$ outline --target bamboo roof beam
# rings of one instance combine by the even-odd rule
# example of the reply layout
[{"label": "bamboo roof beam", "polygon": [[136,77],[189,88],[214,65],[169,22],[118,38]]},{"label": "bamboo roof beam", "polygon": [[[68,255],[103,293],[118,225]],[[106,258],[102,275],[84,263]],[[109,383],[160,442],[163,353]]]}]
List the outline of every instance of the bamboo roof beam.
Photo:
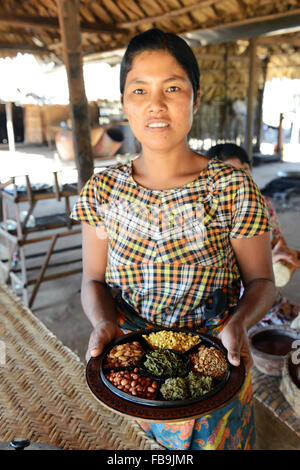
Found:
[{"label": "bamboo roof beam", "polygon": [[178,8],[175,8],[167,12],[152,16],[150,16],[136,20],[118,23],[118,27],[123,28],[132,28],[143,25],[147,23],[156,23],[162,21],[168,20],[172,18],[192,12],[199,9],[208,7],[222,3],[223,0],[202,0],[204,1],[193,3],[193,4]]},{"label": "bamboo roof beam", "polygon": [[[11,26],[21,28],[40,29],[44,30],[45,29],[53,30],[59,32],[59,21],[57,17],[27,16],[22,16],[5,14],[5,16],[0,16],[0,25]],[[121,28],[116,25],[112,25],[100,22],[92,22],[80,21],[80,28],[81,32],[90,33],[112,32],[113,33],[128,33],[128,31]]]},{"label": "bamboo roof beam", "polygon": [[[289,11],[271,14],[263,16],[257,16],[236,21],[214,25],[201,29],[196,29],[192,31],[184,33],[185,38],[194,42],[193,46],[200,45],[203,41],[206,44],[211,44],[219,42],[233,41],[239,39],[246,39],[253,37],[261,36],[272,32],[274,36],[277,34],[284,34],[280,31],[284,29],[289,28],[299,27],[300,23],[300,8]],[[223,33],[218,38],[217,32]]]},{"label": "bamboo roof beam", "polygon": [[49,55],[54,54],[52,53],[54,52],[47,48],[35,46],[30,44],[15,43],[1,43],[0,41],[0,51],[4,51],[17,52],[33,54],[40,55]]}]

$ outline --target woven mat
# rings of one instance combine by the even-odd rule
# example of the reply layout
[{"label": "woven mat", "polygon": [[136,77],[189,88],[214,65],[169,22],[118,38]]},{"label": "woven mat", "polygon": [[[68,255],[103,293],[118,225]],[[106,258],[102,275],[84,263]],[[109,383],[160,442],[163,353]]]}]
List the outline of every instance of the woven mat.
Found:
[{"label": "woven mat", "polygon": [[251,372],[252,376],[252,382],[254,397],[257,400],[265,406],[280,420],[288,426],[300,437],[300,419],[294,412],[292,408],[279,389],[281,378],[279,377],[269,376],[260,372],[256,367],[253,367]]},{"label": "woven mat", "polygon": [[[0,284],[0,337],[2,348],[2,358],[0,365],[0,441],[9,442],[15,437],[26,438],[33,442],[46,444],[69,450],[145,450],[164,449],[142,431],[138,424],[103,407],[92,395],[87,386],[85,379],[85,366],[74,353],[62,344],[22,303],[4,286]],[[3,360],[3,348],[6,354]]]}]

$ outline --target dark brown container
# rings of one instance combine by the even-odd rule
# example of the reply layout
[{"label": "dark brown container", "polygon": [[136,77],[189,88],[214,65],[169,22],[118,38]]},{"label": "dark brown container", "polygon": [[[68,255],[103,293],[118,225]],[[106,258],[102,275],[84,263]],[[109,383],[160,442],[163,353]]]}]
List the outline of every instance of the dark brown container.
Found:
[{"label": "dark brown container", "polygon": [[281,376],[285,358],[287,354],[291,351],[293,342],[300,339],[300,332],[294,330],[287,326],[282,326],[272,325],[272,326],[257,328],[252,331],[249,336],[250,347],[254,362],[254,365],[263,373],[273,376]]}]

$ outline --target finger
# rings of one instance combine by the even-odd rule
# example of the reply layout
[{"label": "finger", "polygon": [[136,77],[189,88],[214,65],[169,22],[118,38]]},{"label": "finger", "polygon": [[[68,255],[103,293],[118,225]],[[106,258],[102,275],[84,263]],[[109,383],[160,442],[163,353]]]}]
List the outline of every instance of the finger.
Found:
[{"label": "finger", "polygon": [[254,364],[252,355],[250,349],[249,342],[247,341],[245,341],[241,349],[240,354],[241,358],[243,361],[246,371],[246,373],[248,373],[253,365]]},{"label": "finger", "polygon": [[240,364],[240,348],[238,344],[233,344],[235,345],[231,345],[228,349],[228,359],[231,364],[235,366],[239,366]]},{"label": "finger", "polygon": [[102,352],[103,351],[103,347],[98,346],[100,347],[95,347],[90,349],[90,353],[91,357],[95,357],[99,356]]},{"label": "finger", "polygon": [[298,268],[300,267],[300,261],[297,259],[293,258],[292,264],[294,264],[292,265]]},{"label": "finger", "polygon": [[247,354],[244,356],[242,356],[246,371],[246,373],[248,373],[254,364],[254,362],[251,354]]},{"label": "finger", "polygon": [[229,351],[228,354],[228,359],[231,364],[235,366],[239,366],[240,364],[240,356],[238,352],[236,351]]},{"label": "finger", "polygon": [[103,347],[103,343],[100,335],[98,336],[92,335],[89,342],[88,351],[91,357],[96,357],[102,353]]}]

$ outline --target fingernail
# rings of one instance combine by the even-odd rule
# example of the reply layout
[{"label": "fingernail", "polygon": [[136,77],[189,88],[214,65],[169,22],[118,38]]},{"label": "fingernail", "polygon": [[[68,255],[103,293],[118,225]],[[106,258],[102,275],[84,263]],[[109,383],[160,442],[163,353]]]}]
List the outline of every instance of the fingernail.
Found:
[{"label": "fingernail", "polygon": [[99,355],[100,351],[99,348],[94,348],[90,350],[90,352],[91,356],[98,355]]},{"label": "fingernail", "polygon": [[239,364],[240,360],[241,359],[237,356],[232,356],[232,359],[234,362]]}]

